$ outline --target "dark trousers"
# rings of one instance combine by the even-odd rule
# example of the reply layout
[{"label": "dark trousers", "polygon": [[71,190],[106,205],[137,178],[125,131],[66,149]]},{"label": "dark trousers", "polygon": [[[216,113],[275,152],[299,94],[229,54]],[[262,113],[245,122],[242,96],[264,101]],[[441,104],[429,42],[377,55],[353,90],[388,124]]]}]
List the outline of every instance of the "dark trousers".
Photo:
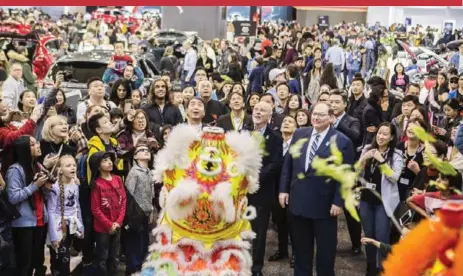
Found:
[{"label": "dark trousers", "polygon": [[149,240],[149,230],[148,221],[150,217],[146,216],[143,221],[142,229],[139,231],[130,231],[126,232],[125,248],[126,262],[126,275],[130,275],[136,272],[141,271],[142,265],[148,252]]},{"label": "dark trousers", "polygon": [[291,228],[293,235],[293,244],[295,260],[295,265],[294,276],[313,276],[313,266],[314,242],[316,242],[316,249],[317,253],[316,258],[316,274],[322,276],[335,276],[334,268],[336,255],[337,237],[337,218],[335,217],[323,219],[311,219],[290,214]]},{"label": "dark trousers", "polygon": [[95,240],[95,234],[93,226],[93,220],[92,216],[88,216],[83,218],[84,230],[84,238],[82,242],[82,250],[83,256],[82,261],[84,265],[86,265],[91,264],[94,258]]},{"label": "dark trousers", "polygon": [[116,275],[117,270],[119,262],[120,242],[120,231],[115,234],[101,233],[95,232],[95,243],[96,241],[95,251],[94,266],[97,271],[99,276],[109,276]]},{"label": "dark trousers", "polygon": [[[74,237],[70,235],[66,235],[65,239],[62,240],[58,249],[57,248],[58,254],[54,249],[50,247],[50,262],[52,274],[54,276],[70,276],[70,258],[71,258],[69,249],[73,238]],[[69,227],[66,232],[69,233]]]},{"label": "dark trousers", "polygon": [[253,258],[252,272],[261,272],[263,268],[264,264],[265,251],[266,245],[266,239],[269,221],[270,219],[271,205],[267,206],[255,206],[257,213],[257,215],[255,219],[251,221],[252,230],[256,233],[256,237],[253,241],[252,248],[252,260]]},{"label": "dark trousers", "polygon": [[44,265],[45,257],[45,243],[47,230],[47,226],[33,227],[18,227],[12,228],[12,232],[15,249],[17,273],[14,275],[23,276],[29,276],[33,275],[38,276],[45,276],[46,268]]},{"label": "dark trousers", "polygon": [[345,208],[344,207],[344,212],[346,219],[347,226],[352,245],[353,248],[361,248],[361,223],[355,220]]},{"label": "dark trousers", "polygon": [[280,204],[278,203],[277,203],[272,206],[272,218],[275,224],[276,224],[278,235],[278,251],[283,255],[288,255],[288,242],[289,226],[287,212],[287,208],[282,208]]},{"label": "dark trousers", "polygon": [[3,221],[0,220],[0,275],[11,276],[9,275],[14,275],[15,262],[14,245],[10,224],[9,222]]},{"label": "dark trousers", "polygon": [[[389,244],[391,222],[385,211],[383,204],[371,204],[362,200],[360,203],[360,215],[362,222],[364,232],[365,236],[386,244]],[[384,259],[383,255],[378,253],[378,251],[376,247],[372,245],[367,245],[365,249],[366,251],[367,262],[371,264],[376,265],[377,268],[382,269],[382,263]]]}]

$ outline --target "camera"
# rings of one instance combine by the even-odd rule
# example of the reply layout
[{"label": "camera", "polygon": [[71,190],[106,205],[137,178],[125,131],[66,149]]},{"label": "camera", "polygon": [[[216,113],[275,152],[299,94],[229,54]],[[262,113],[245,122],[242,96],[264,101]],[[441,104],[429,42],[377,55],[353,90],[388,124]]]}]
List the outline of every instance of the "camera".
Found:
[{"label": "camera", "polygon": [[73,78],[73,73],[71,71],[67,71],[67,70],[63,72],[63,80],[66,82],[68,82],[72,80]]},{"label": "camera", "polygon": [[51,173],[41,164],[39,163],[40,170],[40,174],[44,174],[43,175],[47,176],[48,180],[48,182],[55,183],[57,182],[57,178]]},{"label": "camera", "polygon": [[63,81],[65,82],[69,82],[73,79],[73,75],[72,71],[66,70],[62,70],[64,71],[60,71],[59,74],[63,75]]},{"label": "camera", "polygon": [[126,150],[118,149],[116,151],[116,157],[119,159],[124,159],[124,158],[128,157],[128,156],[130,152]]}]

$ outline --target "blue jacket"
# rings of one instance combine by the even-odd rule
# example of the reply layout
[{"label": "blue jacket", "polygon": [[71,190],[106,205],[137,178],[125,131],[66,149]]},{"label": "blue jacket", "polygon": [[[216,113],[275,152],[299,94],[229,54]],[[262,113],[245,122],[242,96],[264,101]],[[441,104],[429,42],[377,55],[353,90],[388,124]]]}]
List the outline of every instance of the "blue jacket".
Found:
[{"label": "blue jacket", "polygon": [[[458,52],[454,54],[453,54],[450,59],[450,64],[453,64],[457,70],[459,70],[460,66],[460,53]],[[463,71],[458,71],[459,74],[462,73],[463,73]]]},{"label": "blue jacket", "polygon": [[[11,227],[35,227],[37,222],[35,212],[32,208],[28,199],[36,192],[41,192],[38,186],[33,183],[27,184],[26,179],[25,173],[22,167],[18,163],[14,163],[8,170],[6,174],[7,190],[8,197],[11,204],[15,205],[15,206],[21,215],[21,217],[11,222]],[[43,204],[44,220],[46,224],[48,221],[48,213],[46,207],[46,203]]]},{"label": "blue jacket", "polygon": [[[349,70],[355,72],[359,72],[361,68],[361,54],[358,52],[354,52],[356,53],[351,52],[348,56],[347,58],[347,62],[349,65]],[[354,59],[354,56],[358,58]]]},{"label": "blue jacket", "polygon": [[263,94],[263,78],[264,74],[265,66],[261,65],[260,66],[256,66],[251,72],[249,76],[248,93],[257,92],[261,94],[262,92]]},{"label": "blue jacket", "polygon": [[454,143],[455,147],[459,150],[459,152],[463,154],[463,123],[461,123],[458,129],[457,135],[456,135]]},{"label": "blue jacket", "polygon": [[448,99],[456,99],[458,95],[458,87],[457,89],[450,91],[448,95]]},{"label": "blue jacket", "polygon": [[[309,140],[302,145],[301,152],[301,156],[297,158],[293,158],[291,154],[285,154],[284,164],[282,169],[279,193],[289,193],[289,211],[294,215],[312,219],[325,219],[330,217],[330,211],[332,204],[340,207],[344,207],[344,202],[341,197],[339,184],[332,181],[327,182],[328,178],[315,175],[315,171],[309,165],[309,169],[305,172],[305,165],[308,145],[313,129],[312,127],[296,129],[291,141],[291,146],[295,144],[299,139],[308,138]],[[336,144],[343,155],[344,163],[353,165],[355,157],[354,147],[352,142],[348,137],[332,128],[330,128],[325,138],[320,144],[316,153],[320,158],[327,158],[331,155],[329,144],[332,137],[336,135]],[[301,173],[305,176],[302,179],[299,177]]]}]

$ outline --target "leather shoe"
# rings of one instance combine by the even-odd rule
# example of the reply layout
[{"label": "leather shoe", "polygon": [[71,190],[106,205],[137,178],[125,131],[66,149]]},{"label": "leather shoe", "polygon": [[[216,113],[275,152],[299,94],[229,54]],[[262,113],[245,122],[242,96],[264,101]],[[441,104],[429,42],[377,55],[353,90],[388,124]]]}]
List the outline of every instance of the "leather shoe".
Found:
[{"label": "leather shoe", "polygon": [[261,272],[252,272],[252,276],[263,276],[263,273]]},{"label": "leather shoe", "polygon": [[352,250],[352,255],[357,256],[362,254],[362,251],[360,247],[353,247]]},{"label": "leather shoe", "polygon": [[278,251],[275,252],[275,253],[270,256],[269,256],[268,260],[269,262],[273,262],[281,260],[288,258],[288,254],[283,254]]}]

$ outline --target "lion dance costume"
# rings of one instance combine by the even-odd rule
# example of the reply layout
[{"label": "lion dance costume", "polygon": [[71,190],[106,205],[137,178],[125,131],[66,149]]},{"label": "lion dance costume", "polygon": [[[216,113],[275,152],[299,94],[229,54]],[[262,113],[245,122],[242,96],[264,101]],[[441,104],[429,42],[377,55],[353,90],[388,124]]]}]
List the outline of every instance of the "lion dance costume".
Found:
[{"label": "lion dance costume", "polygon": [[424,220],[414,229],[409,233],[396,245],[392,249],[392,251],[384,264],[384,276],[397,276],[401,275],[412,276],[463,276],[463,204],[449,201],[437,213],[435,218]]},{"label": "lion dance costume", "polygon": [[262,149],[259,141],[248,132],[232,132],[225,134],[221,128],[204,128],[202,132],[190,126],[180,125],[173,129],[165,148],[160,151],[156,157],[154,176],[156,180],[164,184],[160,196],[160,204],[163,210],[160,215],[158,225],[153,231],[155,241],[150,247],[150,253],[143,267],[141,275],[160,275],[177,276],[181,275],[242,276],[251,275],[252,259],[250,253],[251,241],[255,235],[251,229],[249,220],[254,218],[256,214],[255,209],[247,204],[247,194],[256,192],[258,188],[258,178],[262,160]]}]

